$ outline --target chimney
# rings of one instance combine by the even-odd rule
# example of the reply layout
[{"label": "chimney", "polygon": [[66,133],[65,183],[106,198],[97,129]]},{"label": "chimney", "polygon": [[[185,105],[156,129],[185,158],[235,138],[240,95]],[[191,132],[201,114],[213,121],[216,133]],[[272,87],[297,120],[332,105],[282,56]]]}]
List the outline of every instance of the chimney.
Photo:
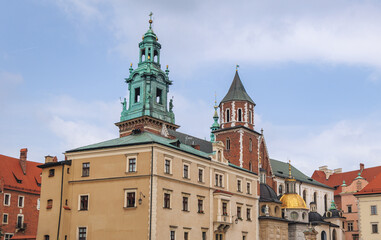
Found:
[{"label": "chimney", "polygon": [[45,163],[56,162],[57,162],[57,158],[55,157],[53,157],[49,155],[47,156],[45,156]]},{"label": "chimney", "polygon": [[24,174],[25,176],[26,174],[26,168],[27,154],[27,150],[28,152],[27,148],[22,148],[24,149],[20,149],[20,157],[19,162],[22,170]]},{"label": "chimney", "polygon": [[361,174],[364,169],[364,164],[362,163],[360,163],[360,170]]}]

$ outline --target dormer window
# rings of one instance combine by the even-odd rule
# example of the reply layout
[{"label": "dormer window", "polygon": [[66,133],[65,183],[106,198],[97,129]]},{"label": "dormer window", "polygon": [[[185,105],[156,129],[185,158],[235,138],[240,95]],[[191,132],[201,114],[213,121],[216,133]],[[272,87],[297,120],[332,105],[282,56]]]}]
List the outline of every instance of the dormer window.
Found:
[{"label": "dormer window", "polygon": [[135,99],[134,97],[134,102],[137,103],[140,101],[140,87],[136,87],[138,88],[135,88],[135,93],[134,95]]}]

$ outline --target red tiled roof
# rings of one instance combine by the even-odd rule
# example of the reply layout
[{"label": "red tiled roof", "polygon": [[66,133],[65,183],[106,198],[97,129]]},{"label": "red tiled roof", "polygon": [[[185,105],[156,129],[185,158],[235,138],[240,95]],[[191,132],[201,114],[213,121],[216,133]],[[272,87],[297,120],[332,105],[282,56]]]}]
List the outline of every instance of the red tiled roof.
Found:
[{"label": "red tiled roof", "polygon": [[355,195],[364,195],[373,194],[377,194],[381,193],[381,173],[380,173],[367,185],[360,191],[354,194]]},{"label": "red tiled roof", "polygon": [[[39,194],[40,192],[40,186],[37,185],[41,183],[41,169],[37,167],[40,163],[29,161],[26,162],[26,176],[23,172],[19,162],[19,159],[2,155],[0,153],[0,177],[4,182],[4,188],[20,191]],[[17,179],[22,181],[20,183],[17,182]]]},{"label": "red tiled roof", "polygon": [[[360,170],[356,170],[347,172],[337,173],[332,174],[327,180],[324,171],[316,170],[315,170],[312,176],[312,180],[313,179],[327,185],[331,187],[337,187],[337,188],[334,193],[334,195],[338,195],[341,191],[341,184],[342,186],[344,179],[346,183],[346,185],[350,185],[356,177],[357,177]],[[371,182],[380,172],[381,174],[381,166],[377,166],[377,167],[368,168],[364,168],[364,169],[361,174],[361,178],[362,177],[369,182]]]}]

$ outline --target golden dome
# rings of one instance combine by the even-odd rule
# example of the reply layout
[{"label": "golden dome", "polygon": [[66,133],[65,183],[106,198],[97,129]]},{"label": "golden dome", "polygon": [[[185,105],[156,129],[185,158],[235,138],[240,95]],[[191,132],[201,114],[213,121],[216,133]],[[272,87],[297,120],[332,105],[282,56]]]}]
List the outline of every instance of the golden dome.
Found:
[{"label": "golden dome", "polygon": [[308,209],[305,202],[300,195],[299,195],[295,193],[289,193],[283,195],[280,200],[282,203],[282,208],[286,208],[301,209]]}]

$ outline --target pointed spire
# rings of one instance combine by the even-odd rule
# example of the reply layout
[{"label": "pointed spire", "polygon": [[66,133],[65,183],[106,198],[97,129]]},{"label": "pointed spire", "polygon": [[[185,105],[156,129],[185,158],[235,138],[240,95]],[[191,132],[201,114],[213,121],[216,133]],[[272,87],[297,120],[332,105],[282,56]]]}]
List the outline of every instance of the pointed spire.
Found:
[{"label": "pointed spire", "polygon": [[251,98],[247,93],[242,83],[238,74],[238,71],[236,71],[233,81],[228,92],[221,102],[221,103],[231,101],[237,100],[240,101],[247,101],[255,105],[254,101]]},{"label": "pointed spire", "polygon": [[289,167],[289,178],[291,179],[292,178],[291,169],[291,160],[289,160],[288,169]]}]

